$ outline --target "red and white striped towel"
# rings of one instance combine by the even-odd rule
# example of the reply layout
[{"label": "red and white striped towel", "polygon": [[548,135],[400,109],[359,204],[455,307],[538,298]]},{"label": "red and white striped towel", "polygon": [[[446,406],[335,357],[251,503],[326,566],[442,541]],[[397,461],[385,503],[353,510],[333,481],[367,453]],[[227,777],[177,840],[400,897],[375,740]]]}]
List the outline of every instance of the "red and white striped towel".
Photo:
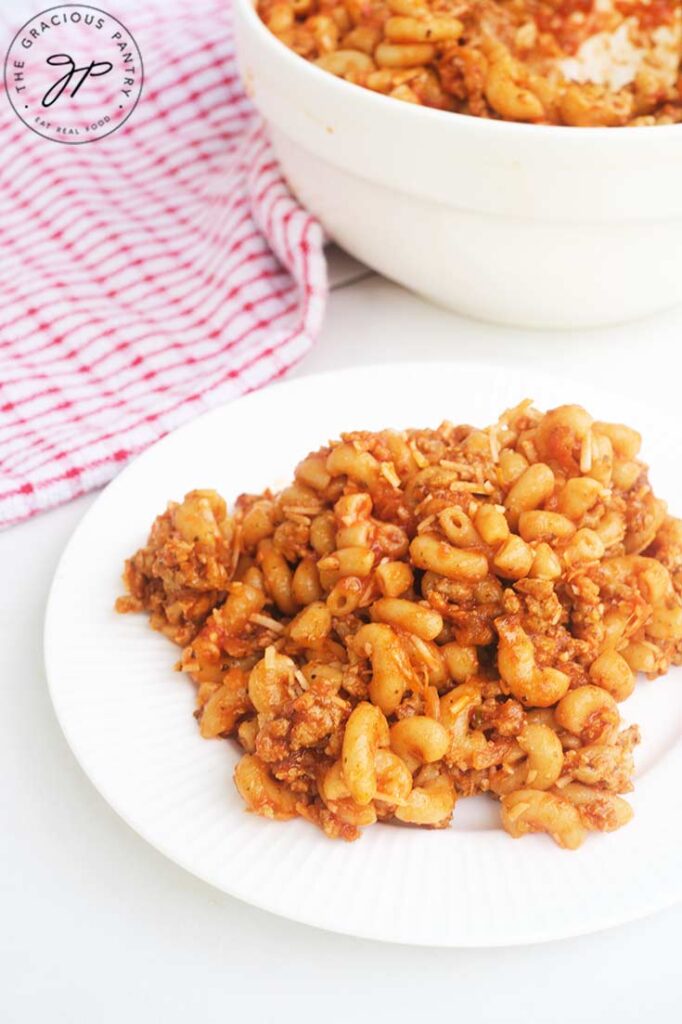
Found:
[{"label": "red and white striped towel", "polygon": [[[326,275],[321,228],[288,193],[256,115],[241,87],[234,61],[229,0],[127,4],[106,0],[107,12],[125,21],[145,58],[145,84],[140,102],[129,120],[110,136],[86,145],[63,145],[34,134],[19,120],[4,95],[0,99],[0,524],[5,527],[106,483],[133,456],[173,428],[201,412],[278,378],[309,350],[320,327],[325,305]],[[0,22],[0,48],[5,52],[21,23],[49,3],[13,6]]]}]

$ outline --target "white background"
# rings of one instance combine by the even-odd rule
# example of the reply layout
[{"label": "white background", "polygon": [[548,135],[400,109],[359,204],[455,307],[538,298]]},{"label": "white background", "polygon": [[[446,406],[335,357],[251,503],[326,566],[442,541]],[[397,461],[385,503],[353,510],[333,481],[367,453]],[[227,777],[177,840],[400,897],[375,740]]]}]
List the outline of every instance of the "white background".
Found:
[{"label": "white background", "polygon": [[[381,1018],[407,1022],[442,1018],[470,1022],[639,1022],[645,1017],[663,1024],[679,1019],[682,906],[602,934],[540,946],[488,951],[434,950],[392,946],[327,934],[256,911],[207,887],[164,859],[124,825],[96,793],[71,756],[52,713],[42,667],[42,621],[49,584],[63,546],[92,499],[92,495],[0,534],[0,882],[0,1023],[7,1024],[182,1022],[335,1022]],[[675,411],[679,403],[681,311],[623,328],[575,334],[528,333],[472,323],[437,309],[336,256],[334,263],[335,287],[320,343],[295,372],[300,375],[339,367],[412,359],[469,359],[538,365],[566,376],[589,375],[624,395],[639,395]],[[557,850],[557,885],[561,885],[561,856]]]}]

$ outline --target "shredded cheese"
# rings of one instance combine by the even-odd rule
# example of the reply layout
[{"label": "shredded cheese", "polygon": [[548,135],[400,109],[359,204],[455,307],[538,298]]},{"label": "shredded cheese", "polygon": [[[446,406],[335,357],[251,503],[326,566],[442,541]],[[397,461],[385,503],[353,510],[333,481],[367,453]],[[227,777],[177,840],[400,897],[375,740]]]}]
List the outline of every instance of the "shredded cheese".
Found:
[{"label": "shredded cheese", "polygon": [[592,431],[589,429],[581,444],[580,465],[580,469],[583,474],[587,473],[591,470],[593,459],[592,436]]},{"label": "shredded cheese", "polygon": [[[285,628],[283,624],[268,616],[258,613],[253,613],[248,620],[255,625],[260,625],[275,632],[283,632]],[[271,648],[266,649],[270,650]]]}]

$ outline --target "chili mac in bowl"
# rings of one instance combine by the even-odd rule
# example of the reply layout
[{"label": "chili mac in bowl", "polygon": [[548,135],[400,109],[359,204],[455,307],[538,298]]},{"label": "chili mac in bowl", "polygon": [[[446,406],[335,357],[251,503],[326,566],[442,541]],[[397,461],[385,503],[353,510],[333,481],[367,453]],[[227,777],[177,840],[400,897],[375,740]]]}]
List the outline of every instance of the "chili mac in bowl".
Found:
[{"label": "chili mac in bowl", "polygon": [[257,0],[257,10],[266,27],[284,44],[319,67],[350,82],[409,103],[476,116],[520,122],[588,127],[648,126],[679,123],[682,119],[682,8],[678,0]]},{"label": "chili mac in bowl", "polygon": [[[517,3],[430,4],[421,20],[392,10],[417,5],[411,0],[365,3],[343,0],[307,14],[302,5],[261,1],[261,19],[251,0],[235,0],[237,37],[244,84],[266,120],[275,150],[290,185],[337,243],[381,273],[443,305],[472,316],[511,324],[570,327],[612,323],[637,317],[682,302],[682,280],[677,270],[682,254],[682,136],[679,76],[682,14],[678,3],[616,3],[610,23],[603,12],[612,0],[553,5],[589,19],[594,9],[603,13],[580,38],[550,46],[557,36],[537,30],[538,17],[523,20],[529,10],[551,5],[521,0]],[[517,12],[512,43],[506,22],[493,42],[481,40],[468,18],[473,8]]]}]

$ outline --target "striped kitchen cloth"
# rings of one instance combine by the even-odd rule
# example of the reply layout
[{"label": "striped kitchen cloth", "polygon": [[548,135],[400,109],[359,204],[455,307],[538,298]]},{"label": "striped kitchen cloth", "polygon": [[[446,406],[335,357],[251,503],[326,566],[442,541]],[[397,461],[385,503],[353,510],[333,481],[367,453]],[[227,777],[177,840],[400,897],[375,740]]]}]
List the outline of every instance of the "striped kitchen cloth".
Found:
[{"label": "striped kitchen cloth", "polygon": [[[104,484],[134,456],[170,430],[207,409],[279,378],[310,349],[320,328],[326,299],[326,273],[321,226],[288,193],[257,115],[242,90],[235,63],[229,0],[147,2],[134,5],[105,0],[106,12],[124,21],[144,57],[144,84],[138,104],[119,130],[86,145],[61,144],[30,130],[13,107],[10,87],[0,100],[0,524],[8,526]],[[0,46],[3,58],[21,24],[50,3],[18,4],[0,8]]]}]

